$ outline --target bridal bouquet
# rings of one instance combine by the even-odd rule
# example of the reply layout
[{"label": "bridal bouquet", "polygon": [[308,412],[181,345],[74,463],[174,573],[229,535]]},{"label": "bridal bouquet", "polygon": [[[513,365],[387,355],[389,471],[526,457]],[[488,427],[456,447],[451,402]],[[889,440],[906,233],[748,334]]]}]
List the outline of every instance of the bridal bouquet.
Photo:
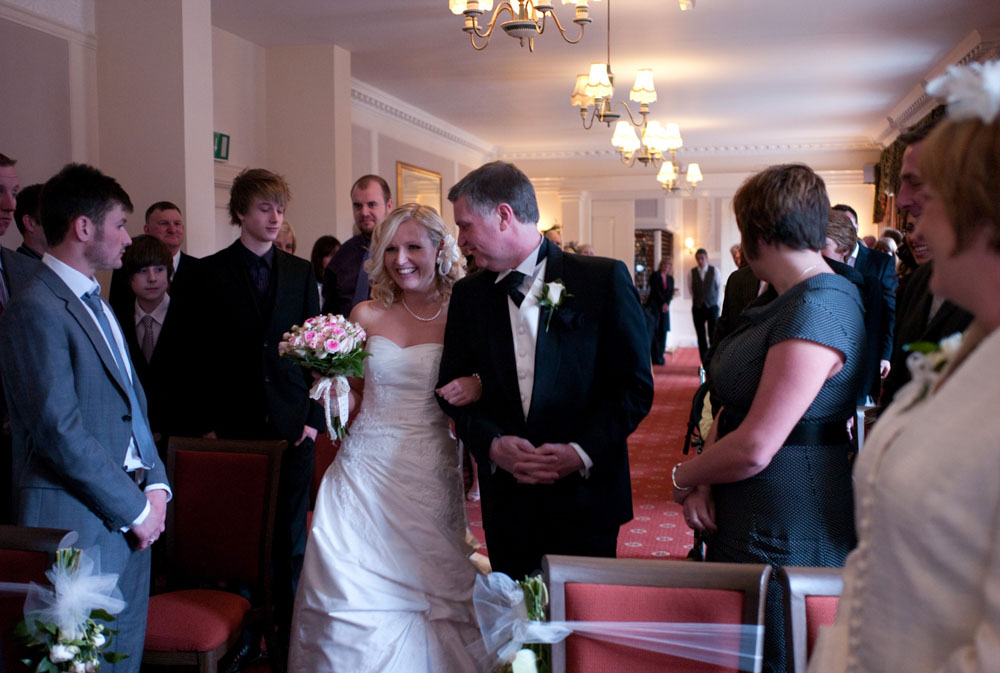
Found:
[{"label": "bridal bouquet", "polygon": [[307,319],[302,326],[295,325],[284,336],[278,347],[279,355],[321,376],[310,391],[310,398],[323,402],[328,430],[331,437],[343,438],[347,433],[345,425],[349,414],[348,396],[350,389],[346,377],[362,377],[364,372],[364,359],[371,355],[363,350],[367,335],[361,326],[339,315],[326,314]]},{"label": "bridal bouquet", "polygon": [[100,573],[94,561],[75,548],[57,550],[55,565],[45,574],[52,584],[52,588],[31,585],[25,607],[25,620],[18,624],[14,635],[37,655],[37,662],[34,657],[22,660],[24,664],[37,673],[71,672],[76,673],[93,673],[100,670],[102,658],[112,664],[123,660],[127,655],[107,650],[115,631],[97,621],[110,622],[115,619],[111,614],[121,612],[126,603],[116,596],[118,575]]}]

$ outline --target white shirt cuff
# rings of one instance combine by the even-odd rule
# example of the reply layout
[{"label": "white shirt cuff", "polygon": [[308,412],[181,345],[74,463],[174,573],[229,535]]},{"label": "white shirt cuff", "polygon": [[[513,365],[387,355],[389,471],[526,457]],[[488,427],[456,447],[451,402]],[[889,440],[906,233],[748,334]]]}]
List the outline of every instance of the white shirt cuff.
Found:
[{"label": "white shirt cuff", "polygon": [[593,467],[593,461],[577,442],[570,442],[569,444],[577,453],[583,462],[584,466],[579,472],[584,479],[588,478],[590,469]]}]

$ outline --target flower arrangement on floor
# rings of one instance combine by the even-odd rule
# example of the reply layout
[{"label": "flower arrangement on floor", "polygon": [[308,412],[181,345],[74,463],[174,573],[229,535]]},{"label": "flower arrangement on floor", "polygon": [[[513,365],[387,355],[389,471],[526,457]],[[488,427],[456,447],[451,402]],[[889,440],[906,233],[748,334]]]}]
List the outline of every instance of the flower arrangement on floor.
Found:
[{"label": "flower arrangement on floor", "polygon": [[14,635],[37,655],[21,661],[36,673],[93,673],[100,670],[102,660],[115,664],[128,656],[109,650],[112,638],[118,632],[99,622],[111,623],[125,605],[117,589],[118,574],[100,574],[96,561],[74,547],[56,551],[56,562],[46,575],[52,584],[51,588],[31,585],[25,607],[25,619],[18,624]]},{"label": "flower arrangement on floor", "polygon": [[307,319],[302,326],[295,325],[284,334],[278,348],[279,355],[319,375],[310,392],[311,398],[323,402],[329,436],[341,439],[347,434],[346,425],[349,413],[348,395],[350,390],[346,377],[362,377],[364,372],[364,359],[370,355],[363,349],[367,336],[365,331],[359,324],[349,321],[341,315],[324,314]]}]

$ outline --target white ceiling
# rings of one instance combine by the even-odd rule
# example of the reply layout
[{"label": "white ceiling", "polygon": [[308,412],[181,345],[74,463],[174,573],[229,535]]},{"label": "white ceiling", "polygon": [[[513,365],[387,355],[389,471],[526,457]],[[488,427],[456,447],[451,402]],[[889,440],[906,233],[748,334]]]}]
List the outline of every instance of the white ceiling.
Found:
[{"label": "white ceiling", "polygon": [[[1000,0],[698,0],[695,11],[681,12],[676,0],[600,0],[591,2],[592,22],[579,45],[565,44],[551,25],[535,42],[534,54],[498,29],[487,50],[477,53],[461,30],[463,19],[450,13],[445,0],[212,0],[213,24],[263,46],[335,43],[351,52],[352,76],[470,133],[506,155],[540,156],[545,153],[607,151],[611,132],[603,127],[586,132],[568,99],[577,73],[586,72],[590,63],[606,60],[609,1],[611,13],[610,59],[617,78],[616,99],[626,96],[638,67],[652,67],[659,100],[651,106],[650,119],[679,122],[688,151],[708,150],[724,155],[727,147],[820,143],[849,148],[871,147],[887,124],[886,119],[940,62],[976,29],[986,41],[1000,36]],[[556,12],[575,36],[572,6],[558,3]]]}]

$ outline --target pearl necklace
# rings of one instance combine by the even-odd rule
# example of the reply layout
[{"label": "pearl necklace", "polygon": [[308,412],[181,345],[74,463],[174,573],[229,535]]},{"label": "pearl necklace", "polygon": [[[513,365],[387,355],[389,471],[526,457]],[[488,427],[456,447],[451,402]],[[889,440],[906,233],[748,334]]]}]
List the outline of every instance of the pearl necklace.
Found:
[{"label": "pearl necklace", "polygon": [[407,312],[418,321],[425,322],[431,322],[439,317],[444,307],[444,302],[441,303],[436,313],[432,316],[428,318],[424,318],[413,312],[407,304],[404,297],[400,296],[401,302]]}]

